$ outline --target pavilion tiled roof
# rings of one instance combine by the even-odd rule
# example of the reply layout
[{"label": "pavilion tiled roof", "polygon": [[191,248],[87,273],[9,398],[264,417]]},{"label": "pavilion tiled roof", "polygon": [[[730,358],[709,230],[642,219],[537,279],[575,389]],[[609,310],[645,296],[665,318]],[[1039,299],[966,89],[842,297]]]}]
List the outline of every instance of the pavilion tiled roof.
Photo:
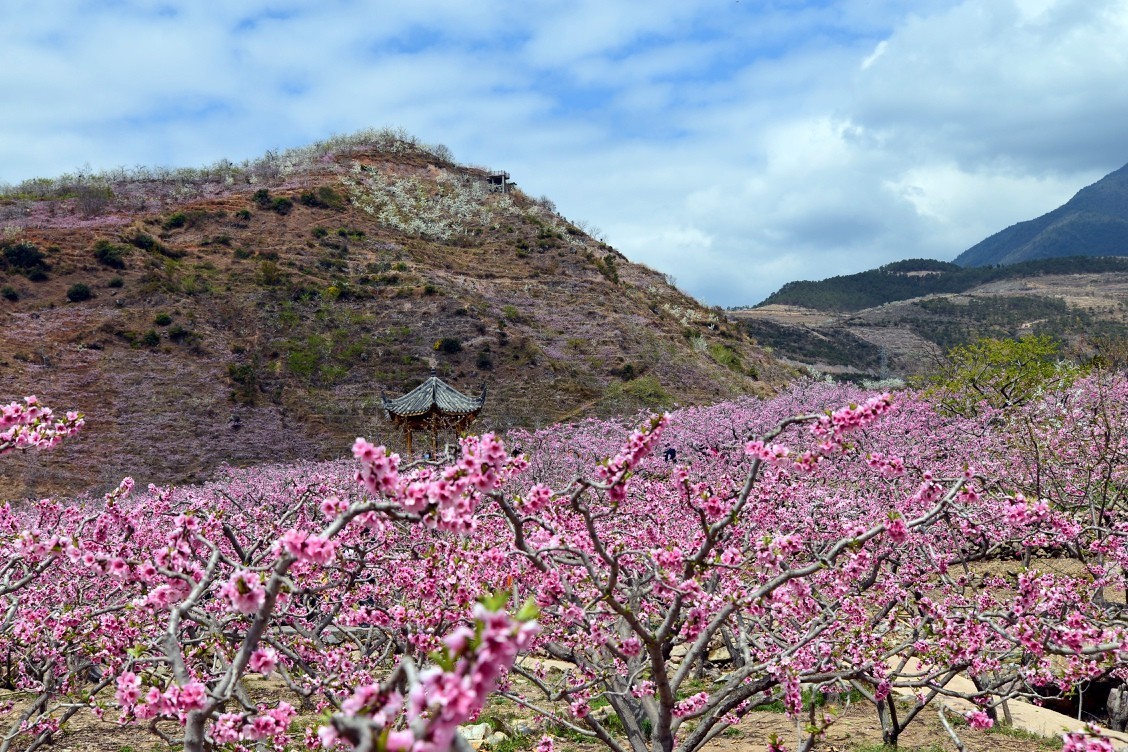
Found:
[{"label": "pavilion tiled roof", "polygon": [[476,398],[466,396],[435,376],[431,376],[416,388],[400,397],[392,399],[382,397],[383,406],[388,413],[401,417],[411,417],[425,415],[435,407],[441,413],[455,415],[465,415],[479,411],[483,406],[486,393],[484,387],[481,395]]}]

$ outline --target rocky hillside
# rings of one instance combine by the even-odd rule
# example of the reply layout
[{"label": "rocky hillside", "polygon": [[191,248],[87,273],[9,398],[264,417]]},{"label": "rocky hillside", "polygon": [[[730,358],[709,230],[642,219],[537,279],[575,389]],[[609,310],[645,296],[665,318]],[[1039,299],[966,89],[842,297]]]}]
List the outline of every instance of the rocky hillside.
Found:
[{"label": "rocky hillside", "polygon": [[1069,256],[1128,256],[1128,164],[1080,191],[1064,205],[1040,217],[1011,226],[982,241],[959,255],[954,263],[964,266],[984,266]]},{"label": "rocky hillside", "polygon": [[29,181],[0,193],[0,401],[35,393],[52,406],[85,411],[89,426],[81,437],[49,453],[4,458],[0,466],[0,493],[4,498],[109,486],[128,472],[140,482],[173,482],[206,477],[219,465],[341,456],[358,434],[398,444],[378,409],[382,390],[394,396],[415,386],[431,369],[463,391],[490,390],[479,429],[496,429],[764,392],[784,376],[784,369],[758,349],[740,327],[676,290],[659,272],[632,263],[558,214],[549,201],[490,189],[488,170],[455,164],[444,149],[424,146],[400,133],[370,132],[237,165],[224,162],[202,170],[120,172]]}]

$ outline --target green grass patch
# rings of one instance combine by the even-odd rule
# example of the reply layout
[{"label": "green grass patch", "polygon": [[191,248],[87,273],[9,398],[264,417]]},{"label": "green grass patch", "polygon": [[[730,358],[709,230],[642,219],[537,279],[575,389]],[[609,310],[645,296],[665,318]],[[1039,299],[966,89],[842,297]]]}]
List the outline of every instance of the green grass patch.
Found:
[{"label": "green grass patch", "polygon": [[985,732],[988,734],[1007,737],[1013,739],[1024,741],[1029,741],[1047,749],[1060,749],[1062,743],[1060,737],[1048,737],[1023,729],[997,723]]}]

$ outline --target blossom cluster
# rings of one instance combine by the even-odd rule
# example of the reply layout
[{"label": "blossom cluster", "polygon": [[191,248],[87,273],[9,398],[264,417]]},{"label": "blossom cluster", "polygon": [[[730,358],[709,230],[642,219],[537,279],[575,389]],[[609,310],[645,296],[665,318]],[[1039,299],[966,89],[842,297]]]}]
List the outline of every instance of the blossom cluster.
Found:
[{"label": "blossom cluster", "polygon": [[396,454],[389,454],[384,446],[374,446],[364,438],[357,438],[352,450],[361,467],[356,475],[357,481],[371,493],[393,500],[410,513],[419,515],[427,525],[440,529],[465,533],[473,529],[473,516],[482,495],[497,489],[503,481],[524,468],[525,459],[509,457],[502,442],[492,434],[488,433],[481,436],[469,436],[460,440],[460,456],[453,464],[438,472],[425,468],[406,475],[399,474],[400,457]]},{"label": "blossom cluster", "polygon": [[[978,680],[968,725],[986,727],[990,707],[1006,697],[1055,686],[1063,693],[1123,665],[1128,635],[1114,605],[1093,593],[1125,591],[1128,567],[1128,380],[1085,381],[1021,408],[1022,432],[1003,419],[947,415],[920,395],[870,395],[846,386],[808,385],[775,398],[680,410],[631,430],[616,422],[593,421],[512,435],[526,450],[512,458],[497,436],[469,437],[447,463],[415,463],[359,438],[351,461],[235,470],[201,487],[135,489],[129,480],[99,500],[38,500],[0,508],[0,586],[10,605],[0,636],[13,687],[42,698],[9,733],[48,740],[78,708],[119,709],[124,724],[181,724],[185,749],[294,746],[294,707],[257,705],[240,689],[247,674],[269,675],[326,712],[330,720],[306,740],[312,749],[342,745],[417,752],[444,752],[491,693],[515,694],[506,672],[523,675],[576,733],[640,735],[631,746],[655,749],[655,739],[695,752],[757,707],[780,699],[792,714],[804,708],[804,688],[828,693],[855,686],[880,710],[903,688],[918,695],[920,708],[945,693],[944,676],[962,670]],[[719,659],[726,671],[707,693],[694,684],[695,672]],[[510,616],[489,596],[500,591],[540,607]],[[1064,739],[1074,749],[1102,748],[1091,734]],[[567,656],[566,670],[545,670],[542,656]],[[886,724],[894,739],[916,710]],[[661,444],[678,448],[676,461],[654,456]],[[517,660],[518,652],[544,650],[532,660]]]},{"label": "blossom cluster", "polygon": [[[531,617],[515,619],[504,612],[477,603],[473,611],[473,626],[461,625],[443,639],[441,650],[435,657],[438,664],[422,672],[405,699],[402,694],[373,683],[360,686],[341,705],[341,710],[330,723],[319,728],[317,736],[322,745],[331,748],[344,744],[356,745],[364,735],[357,735],[358,728],[383,738],[383,748],[389,752],[431,752],[450,749],[459,725],[477,716],[502,676],[510,670],[518,653],[527,648],[540,627]],[[394,724],[402,716],[408,727],[395,731]],[[354,721],[358,716],[363,724],[358,727]]]},{"label": "blossom cluster", "polygon": [[0,406],[0,455],[19,449],[47,449],[53,447],[65,438],[79,432],[85,424],[82,414],[74,411],[67,411],[63,417],[56,417],[51,408],[41,405],[37,397],[29,396],[24,398],[23,403],[15,402]]}]

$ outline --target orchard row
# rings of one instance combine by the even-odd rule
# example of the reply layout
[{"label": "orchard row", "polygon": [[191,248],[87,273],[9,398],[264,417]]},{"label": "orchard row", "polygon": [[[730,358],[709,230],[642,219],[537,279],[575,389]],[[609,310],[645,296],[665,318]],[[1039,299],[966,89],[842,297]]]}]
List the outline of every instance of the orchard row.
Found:
[{"label": "orchard row", "polygon": [[[616,422],[593,421],[506,436],[513,453],[494,435],[464,438],[457,458],[412,463],[358,438],[350,461],[228,471],[223,479],[200,487],[134,489],[129,479],[101,499],[52,499],[6,505],[0,514],[0,592],[7,601],[0,629],[1,681],[30,699],[12,705],[0,750],[39,748],[80,711],[144,727],[186,749],[344,748],[438,752],[467,746],[457,732],[496,693],[616,752],[695,752],[757,708],[782,700],[790,713],[808,716],[806,748],[830,722],[802,692],[855,693],[872,703],[889,744],[922,712],[938,712],[954,735],[944,684],[959,673],[975,681],[978,710],[961,719],[978,728],[994,724],[1006,699],[1069,692],[1084,681],[1128,675],[1128,499],[1128,382],[1116,375],[1094,374],[1036,395],[1023,405],[960,411],[919,394],[875,395],[827,384],[807,383],[768,401],[739,401],[649,418],[632,432]],[[82,415],[60,419],[31,399],[2,408],[0,452],[49,446],[82,427]],[[293,702],[260,703],[248,693],[246,677],[270,676]],[[1068,749],[1112,749],[1090,730],[1066,736]],[[726,672],[703,689],[703,669],[722,647]],[[293,729],[297,716],[321,715],[302,735]],[[894,704],[895,689],[917,697],[909,709]]]}]

